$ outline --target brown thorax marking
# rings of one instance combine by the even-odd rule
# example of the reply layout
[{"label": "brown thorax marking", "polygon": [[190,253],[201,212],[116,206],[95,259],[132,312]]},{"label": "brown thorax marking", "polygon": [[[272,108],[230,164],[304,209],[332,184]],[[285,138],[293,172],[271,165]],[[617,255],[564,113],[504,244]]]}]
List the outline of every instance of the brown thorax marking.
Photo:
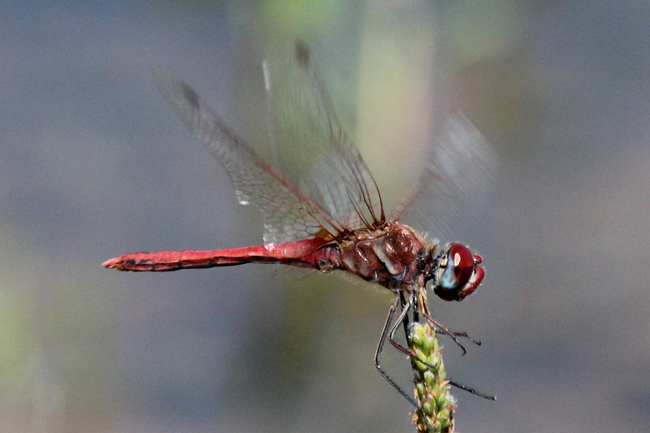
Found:
[{"label": "brown thorax marking", "polygon": [[332,247],[328,255],[330,263],[333,267],[345,270],[357,275],[365,280],[375,282],[393,290],[395,287],[415,284],[416,277],[423,269],[423,260],[427,257],[428,249],[420,238],[408,227],[393,223],[388,223],[380,227],[345,233],[335,240],[337,246]]}]

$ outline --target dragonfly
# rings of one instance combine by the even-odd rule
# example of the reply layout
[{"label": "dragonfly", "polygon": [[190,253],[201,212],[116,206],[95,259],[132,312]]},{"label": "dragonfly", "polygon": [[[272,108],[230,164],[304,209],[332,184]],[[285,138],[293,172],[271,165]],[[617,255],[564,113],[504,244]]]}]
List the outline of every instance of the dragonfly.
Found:
[{"label": "dragonfly", "polygon": [[264,243],[258,246],[202,251],[163,251],[130,253],[106,261],[102,266],[121,271],[146,272],[164,272],[185,269],[240,265],[249,263],[280,264],[326,272],[343,271],[384,287],[395,294],[375,353],[374,363],[379,373],[415,407],[420,408],[381,368],[381,356],[386,340],[408,356],[415,356],[395,339],[399,325],[407,326],[409,313],[422,316],[440,332],[447,334],[465,351],[458,339],[468,335],[450,331],[430,315],[426,290],[429,283],[436,295],[445,301],[461,301],[476,290],[485,277],[481,256],[462,243],[455,241],[440,247],[439,241],[400,222],[407,211],[423,197],[434,195],[451,197],[444,208],[432,211],[432,218],[453,213],[455,196],[470,196],[489,153],[480,133],[461,115],[449,116],[430,160],[419,181],[398,205],[390,217],[386,216],[378,186],[357,148],[339,124],[332,105],[313,65],[309,48],[299,41],[292,46],[275,53],[263,63],[269,131],[274,148],[274,166],[268,163],[230,129],[186,82],[155,73],[158,87],[189,129],[226,170],[234,186],[239,204],[256,206],[262,214],[264,226]]}]

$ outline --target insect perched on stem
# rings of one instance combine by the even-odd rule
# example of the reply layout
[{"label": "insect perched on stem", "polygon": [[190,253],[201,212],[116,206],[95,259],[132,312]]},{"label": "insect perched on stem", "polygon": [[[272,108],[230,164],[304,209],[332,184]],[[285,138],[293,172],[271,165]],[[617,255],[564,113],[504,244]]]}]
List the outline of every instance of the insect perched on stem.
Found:
[{"label": "insect perched on stem", "polygon": [[412,202],[431,192],[467,190],[466,179],[459,183],[454,177],[466,171],[468,177],[474,176],[483,162],[485,143],[469,121],[459,115],[450,117],[446,122],[432,160],[416,186],[397,207],[390,219],[386,216],[378,187],[359,152],[338,123],[330,102],[314,70],[308,48],[299,41],[292,50],[279,52],[264,63],[264,76],[268,99],[268,109],[271,139],[276,145],[277,166],[270,165],[232,131],[185,82],[156,75],[158,86],[189,129],[219,162],[229,175],[241,205],[253,204],[262,212],[265,230],[263,245],[210,251],[164,251],[128,254],[107,261],[102,266],[123,271],[171,271],[255,263],[282,264],[325,272],[344,271],[385,287],[395,294],[381,335],[375,357],[376,368],[387,381],[424,414],[427,410],[404,392],[381,368],[381,354],[386,340],[417,362],[418,350],[403,347],[394,340],[395,332],[411,312],[416,312],[434,329],[448,335],[462,348],[458,338],[466,335],[453,333],[431,316],[427,306],[426,285],[430,282],[435,294],[446,301],[460,301],[476,290],[485,276],[481,257],[463,244],[454,242],[441,247],[412,228],[399,222]]}]

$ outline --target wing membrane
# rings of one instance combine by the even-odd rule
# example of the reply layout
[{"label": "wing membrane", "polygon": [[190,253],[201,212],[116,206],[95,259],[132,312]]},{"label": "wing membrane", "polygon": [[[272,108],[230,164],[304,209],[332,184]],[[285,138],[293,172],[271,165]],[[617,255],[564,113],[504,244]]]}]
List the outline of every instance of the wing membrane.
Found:
[{"label": "wing membrane", "polygon": [[465,220],[470,202],[479,199],[480,195],[488,190],[496,176],[497,160],[495,152],[475,126],[461,112],[448,116],[436,143],[432,146],[427,163],[416,185],[395,209],[392,217],[399,220],[406,215],[407,222],[416,228],[439,236],[452,234]]},{"label": "wing membrane", "polygon": [[356,147],[346,135],[339,123],[330,102],[310,59],[310,52],[304,44],[298,42],[292,47],[285,47],[276,51],[264,63],[265,84],[267,91],[267,110],[270,134],[277,167],[308,196],[345,228],[352,230],[384,219],[380,195],[374,180]]},{"label": "wing membrane", "polygon": [[262,212],[265,228],[264,243],[279,243],[309,237],[325,231],[335,234],[342,229],[333,222],[331,217],[312,200],[300,192],[293,183],[286,179],[267,163],[249,146],[236,136],[200,97],[184,82],[157,74],[155,78],[158,86],[194,136],[198,138],[226,170],[235,188],[238,200],[242,205],[253,204]]},{"label": "wing membrane", "polygon": [[301,42],[292,47],[276,50],[264,63],[264,76],[267,92],[267,108],[270,134],[279,171],[267,163],[249,146],[236,136],[200,97],[184,82],[157,74],[156,79],[158,86],[189,129],[205,146],[227,171],[235,188],[240,204],[254,204],[262,213],[265,226],[264,242],[269,243],[286,242],[326,233],[334,235],[343,231],[357,229],[385,219],[379,192],[372,176],[357,149],[340,126],[330,102],[312,66],[308,48]]}]

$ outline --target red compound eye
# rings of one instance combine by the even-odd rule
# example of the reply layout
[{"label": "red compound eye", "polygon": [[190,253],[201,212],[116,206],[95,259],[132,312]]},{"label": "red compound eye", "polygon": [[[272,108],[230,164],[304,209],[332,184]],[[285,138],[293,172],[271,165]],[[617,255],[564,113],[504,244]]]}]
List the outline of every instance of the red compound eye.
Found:
[{"label": "red compound eye", "polygon": [[436,284],[433,291],[441,298],[445,300],[455,300],[460,301],[473,292],[483,279],[484,274],[484,270],[476,265],[482,263],[482,258],[478,255],[473,254],[466,246],[458,243],[451,243],[446,253],[441,256],[438,263],[437,276]]}]

